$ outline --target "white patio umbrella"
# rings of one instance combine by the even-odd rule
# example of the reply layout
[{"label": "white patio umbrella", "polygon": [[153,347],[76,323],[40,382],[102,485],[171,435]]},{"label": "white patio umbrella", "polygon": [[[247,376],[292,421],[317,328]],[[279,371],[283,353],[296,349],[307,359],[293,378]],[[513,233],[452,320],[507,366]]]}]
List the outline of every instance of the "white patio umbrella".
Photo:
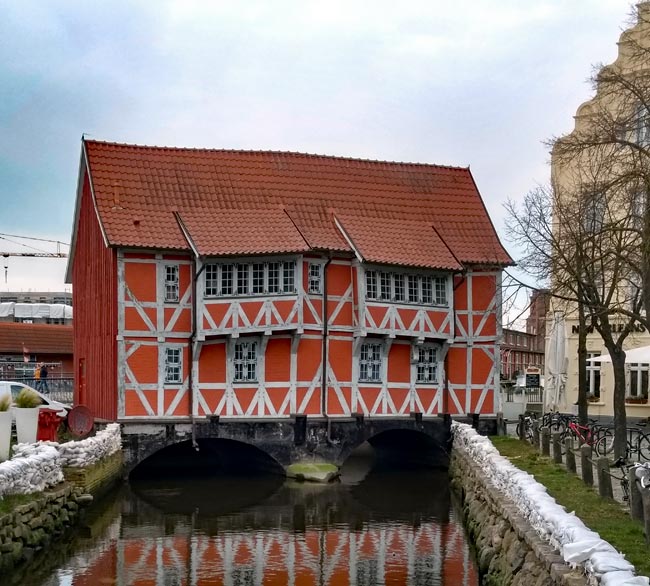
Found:
[{"label": "white patio umbrella", "polygon": [[545,411],[558,410],[563,411],[567,409],[565,388],[567,377],[566,334],[566,326],[563,312],[555,311],[546,346],[546,384],[544,394],[544,405]]},{"label": "white patio umbrella", "polygon": [[[650,346],[642,346],[634,349],[626,350],[626,363],[650,363]],[[589,362],[598,362],[603,363],[612,361],[610,354],[605,354],[586,359]]]}]

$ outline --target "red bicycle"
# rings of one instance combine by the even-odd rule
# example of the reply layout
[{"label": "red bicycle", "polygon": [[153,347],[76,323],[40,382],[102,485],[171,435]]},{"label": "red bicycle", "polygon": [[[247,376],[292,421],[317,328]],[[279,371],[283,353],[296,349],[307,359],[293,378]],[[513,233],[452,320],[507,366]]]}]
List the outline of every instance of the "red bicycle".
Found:
[{"label": "red bicycle", "polygon": [[571,446],[574,451],[583,445],[591,446],[594,451],[600,456],[606,456],[614,449],[614,437],[611,429],[602,426],[596,425],[596,420],[591,420],[590,425],[581,425],[577,421],[573,420],[568,422],[567,430],[562,434],[563,445],[568,437],[571,441]]}]

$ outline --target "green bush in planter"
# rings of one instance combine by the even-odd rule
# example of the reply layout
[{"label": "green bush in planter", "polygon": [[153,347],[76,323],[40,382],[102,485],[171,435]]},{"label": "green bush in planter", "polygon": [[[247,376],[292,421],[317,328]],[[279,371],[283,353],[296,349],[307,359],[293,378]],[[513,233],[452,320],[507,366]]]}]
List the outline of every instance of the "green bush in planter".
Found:
[{"label": "green bush in planter", "polygon": [[16,407],[21,408],[33,408],[38,407],[42,403],[41,399],[38,394],[34,391],[27,388],[23,388],[17,396],[15,401]]},{"label": "green bush in planter", "polygon": [[3,395],[0,399],[0,412],[5,412],[9,410],[11,406],[11,397],[8,395]]}]

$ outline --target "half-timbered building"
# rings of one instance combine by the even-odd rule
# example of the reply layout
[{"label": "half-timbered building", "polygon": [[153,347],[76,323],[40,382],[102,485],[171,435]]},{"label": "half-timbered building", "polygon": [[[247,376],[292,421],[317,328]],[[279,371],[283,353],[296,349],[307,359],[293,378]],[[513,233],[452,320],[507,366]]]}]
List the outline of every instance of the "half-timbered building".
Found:
[{"label": "half-timbered building", "polygon": [[293,415],[344,417],[358,412],[369,417],[480,413],[492,416],[498,410],[501,270],[512,261],[500,244],[469,169],[291,153],[185,149],[135,146],[83,140],[68,279],[75,292],[75,358],[77,402],[88,405],[98,417],[113,420],[179,420],[217,415],[223,418],[287,418]]}]

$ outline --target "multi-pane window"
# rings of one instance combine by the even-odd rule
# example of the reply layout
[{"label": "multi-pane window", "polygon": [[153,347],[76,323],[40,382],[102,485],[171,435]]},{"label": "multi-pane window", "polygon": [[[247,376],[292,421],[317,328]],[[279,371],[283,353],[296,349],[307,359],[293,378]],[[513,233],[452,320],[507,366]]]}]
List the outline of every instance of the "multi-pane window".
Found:
[{"label": "multi-pane window", "polygon": [[366,299],[375,300],[414,303],[426,305],[439,305],[448,306],[447,287],[447,278],[442,276],[422,275],[410,273],[394,273],[372,270],[365,270],[366,286]]},{"label": "multi-pane window", "polygon": [[268,288],[267,286],[268,293],[272,293],[274,294],[280,292],[280,262],[269,262],[268,265]]},{"label": "multi-pane window", "polygon": [[[587,361],[587,389],[588,395],[598,398],[600,397],[600,378],[601,374],[600,367],[600,363]],[[588,359],[600,356],[600,352],[596,352],[592,353],[588,353],[587,356]]]},{"label": "multi-pane window", "polygon": [[178,347],[165,347],[165,383],[178,384],[182,382],[182,349]]},{"label": "multi-pane window", "polygon": [[630,381],[629,388],[629,397],[648,398],[648,377],[650,365],[647,363],[631,363],[629,366]]},{"label": "multi-pane window", "polygon": [[179,302],[179,265],[165,265],[165,302]]},{"label": "multi-pane window", "polygon": [[433,383],[437,382],[437,351],[436,347],[429,345],[416,347],[416,358],[417,382],[422,383]]},{"label": "multi-pane window", "polygon": [[363,382],[381,382],[382,358],[382,343],[365,343],[361,345],[359,365],[359,380]]},{"label": "multi-pane window", "polygon": [[286,261],[282,263],[283,273],[282,281],[283,283],[283,293],[295,293],[295,271],[296,263],[293,261]]},{"label": "multi-pane window", "polygon": [[404,282],[405,276],[401,274],[393,274],[394,296],[394,300],[397,302],[404,302],[405,298]]},{"label": "multi-pane window", "polygon": [[205,272],[205,297],[254,295],[288,293],[295,293],[295,261],[277,262],[233,263],[211,263],[206,265]]},{"label": "multi-pane window", "polygon": [[377,287],[377,271],[366,271],[366,297],[369,299],[377,299],[378,290]]},{"label": "multi-pane window", "polygon": [[635,140],[637,144],[643,147],[648,147],[650,144],[650,113],[644,105],[640,104],[637,109],[635,115]]},{"label": "multi-pane window", "polygon": [[264,263],[252,263],[252,286],[251,291],[253,295],[258,295],[264,293]]},{"label": "multi-pane window", "polygon": [[257,381],[257,341],[237,341],[234,347],[234,382],[253,382]]},{"label": "multi-pane window", "polygon": [[379,275],[379,295],[381,300],[392,300],[391,287],[391,280],[392,274],[385,272],[380,272]]},{"label": "multi-pane window", "polygon": [[312,294],[322,294],[322,265],[318,263],[310,263],[308,271],[308,292]]},{"label": "multi-pane window", "polygon": [[586,233],[591,234],[595,234],[601,231],[605,222],[606,206],[605,197],[601,194],[588,194],[585,196],[583,220],[583,226]]}]

